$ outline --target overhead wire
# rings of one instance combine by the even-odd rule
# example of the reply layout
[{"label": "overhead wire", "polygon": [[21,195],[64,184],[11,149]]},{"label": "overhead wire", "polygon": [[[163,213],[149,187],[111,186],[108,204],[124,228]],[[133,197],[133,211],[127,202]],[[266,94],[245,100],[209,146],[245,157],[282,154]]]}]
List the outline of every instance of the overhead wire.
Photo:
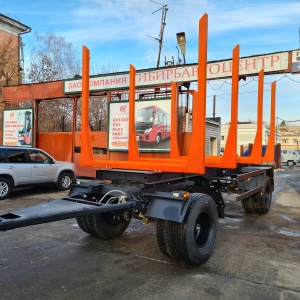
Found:
[{"label": "overhead wire", "polygon": [[[174,3],[170,1],[161,1],[166,5],[178,6],[191,7],[211,7],[212,5],[208,4],[198,4],[178,3]],[[125,0],[118,0],[118,2],[121,2],[135,4],[150,4],[151,2],[147,0],[148,1],[139,1],[133,0],[135,1]],[[246,3],[241,4],[233,3],[235,4],[230,4],[230,7],[256,7],[259,5],[252,4],[254,5],[248,4],[244,4]],[[274,3],[270,4],[261,4],[258,6],[263,7],[274,7]],[[214,5],[212,6],[215,7],[224,7],[228,8],[228,5]],[[289,5],[284,5],[276,4],[276,8],[279,7],[286,7]],[[103,2],[107,3],[109,1],[105,0],[97,0],[97,2]],[[296,7],[300,5],[299,3],[297,3],[291,4]]]}]

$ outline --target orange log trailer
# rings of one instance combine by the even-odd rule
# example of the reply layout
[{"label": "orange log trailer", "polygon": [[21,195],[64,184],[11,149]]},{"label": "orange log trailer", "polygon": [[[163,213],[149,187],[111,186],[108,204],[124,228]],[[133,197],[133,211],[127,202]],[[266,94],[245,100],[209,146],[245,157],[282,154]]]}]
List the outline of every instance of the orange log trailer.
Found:
[{"label": "orange log trailer", "polygon": [[88,117],[89,99],[89,50],[83,46],[82,102],[81,147],[81,165],[96,167],[96,182],[74,183],[67,197],[34,207],[30,207],[0,216],[0,230],[3,231],[26,226],[70,218],[76,218],[79,227],[88,234],[105,239],[111,239],[120,236],[129,225],[132,218],[140,219],[145,223],[151,221],[155,222],[157,244],[162,253],[171,258],[181,259],[192,265],[201,265],[211,256],[216,240],[218,218],[223,218],[225,205],[222,194],[237,194],[236,200],[241,202],[245,212],[263,214],[269,212],[274,186],[274,166],[261,163],[272,163],[274,158],[275,114],[275,82],[272,86],[270,137],[266,152],[262,157],[263,75],[263,71],[259,72],[258,94],[257,131],[251,155],[245,158],[236,156],[237,142],[239,66],[239,45],[233,49],[232,76],[231,123],[225,150],[223,156],[206,155],[205,147],[206,137],[206,83],[207,61],[207,14],[199,20],[198,91],[193,90],[188,92],[193,98],[191,139],[189,145],[184,145],[188,153],[180,153],[178,133],[178,91],[175,82],[171,86],[171,110],[170,151],[168,155],[158,153],[145,155],[139,150],[135,125],[135,68],[130,65],[130,72],[128,138],[128,151],[119,155],[112,153],[107,160],[96,160],[93,155]]}]

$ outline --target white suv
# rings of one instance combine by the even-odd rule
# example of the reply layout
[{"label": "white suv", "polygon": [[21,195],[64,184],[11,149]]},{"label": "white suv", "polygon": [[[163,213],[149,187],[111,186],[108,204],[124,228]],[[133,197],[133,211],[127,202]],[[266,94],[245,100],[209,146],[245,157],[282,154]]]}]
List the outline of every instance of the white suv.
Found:
[{"label": "white suv", "polygon": [[20,147],[0,146],[0,200],[8,198],[13,188],[17,187],[38,185],[51,183],[57,185],[58,190],[66,190],[70,188],[73,180],[76,176],[76,168],[74,163],[57,161],[47,153],[37,148],[25,147]]}]

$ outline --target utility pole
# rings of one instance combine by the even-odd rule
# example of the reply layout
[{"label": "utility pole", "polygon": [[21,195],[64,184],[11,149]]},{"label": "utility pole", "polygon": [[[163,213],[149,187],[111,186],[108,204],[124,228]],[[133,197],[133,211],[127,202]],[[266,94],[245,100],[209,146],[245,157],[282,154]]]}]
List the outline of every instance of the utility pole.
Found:
[{"label": "utility pole", "polygon": [[[159,47],[157,63],[157,68],[159,67],[160,63],[160,58],[162,45],[164,30],[165,25],[166,25],[165,21],[166,19],[166,15],[168,10],[167,5],[164,5],[159,9],[153,12],[152,14],[160,10],[162,10],[162,14],[161,23],[160,32],[158,41],[159,43]],[[156,2],[152,0],[149,1],[159,4],[163,4]]]},{"label": "utility pole", "polygon": [[160,63],[160,59],[162,44],[163,38],[164,28],[166,24],[165,22],[167,10],[168,10],[167,5],[164,5],[162,8],[162,14],[161,25],[159,39],[159,48],[157,64],[157,68],[158,68]]},{"label": "utility pole", "polygon": [[217,117],[216,116],[216,95],[213,95],[213,118]]}]

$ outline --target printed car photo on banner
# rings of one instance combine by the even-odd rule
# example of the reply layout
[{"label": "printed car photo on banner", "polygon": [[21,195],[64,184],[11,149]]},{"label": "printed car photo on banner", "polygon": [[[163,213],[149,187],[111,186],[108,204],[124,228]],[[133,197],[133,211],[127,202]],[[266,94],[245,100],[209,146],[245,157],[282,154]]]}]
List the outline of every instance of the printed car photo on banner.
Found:
[{"label": "printed car photo on banner", "polygon": [[[138,144],[139,151],[144,152],[170,152],[170,139],[171,121],[170,117],[171,105],[171,98],[164,98],[162,99],[140,100],[135,101],[135,127],[136,137]],[[129,103],[124,101],[120,102],[111,102],[109,105],[109,122],[108,143],[109,151],[128,151],[128,134],[129,112]]]},{"label": "printed car photo on banner", "polygon": [[25,145],[28,146],[32,146],[33,142],[32,134],[33,132],[33,108],[25,108],[23,109],[3,109],[3,116],[2,121],[3,119],[2,143],[5,146],[21,146]]}]

